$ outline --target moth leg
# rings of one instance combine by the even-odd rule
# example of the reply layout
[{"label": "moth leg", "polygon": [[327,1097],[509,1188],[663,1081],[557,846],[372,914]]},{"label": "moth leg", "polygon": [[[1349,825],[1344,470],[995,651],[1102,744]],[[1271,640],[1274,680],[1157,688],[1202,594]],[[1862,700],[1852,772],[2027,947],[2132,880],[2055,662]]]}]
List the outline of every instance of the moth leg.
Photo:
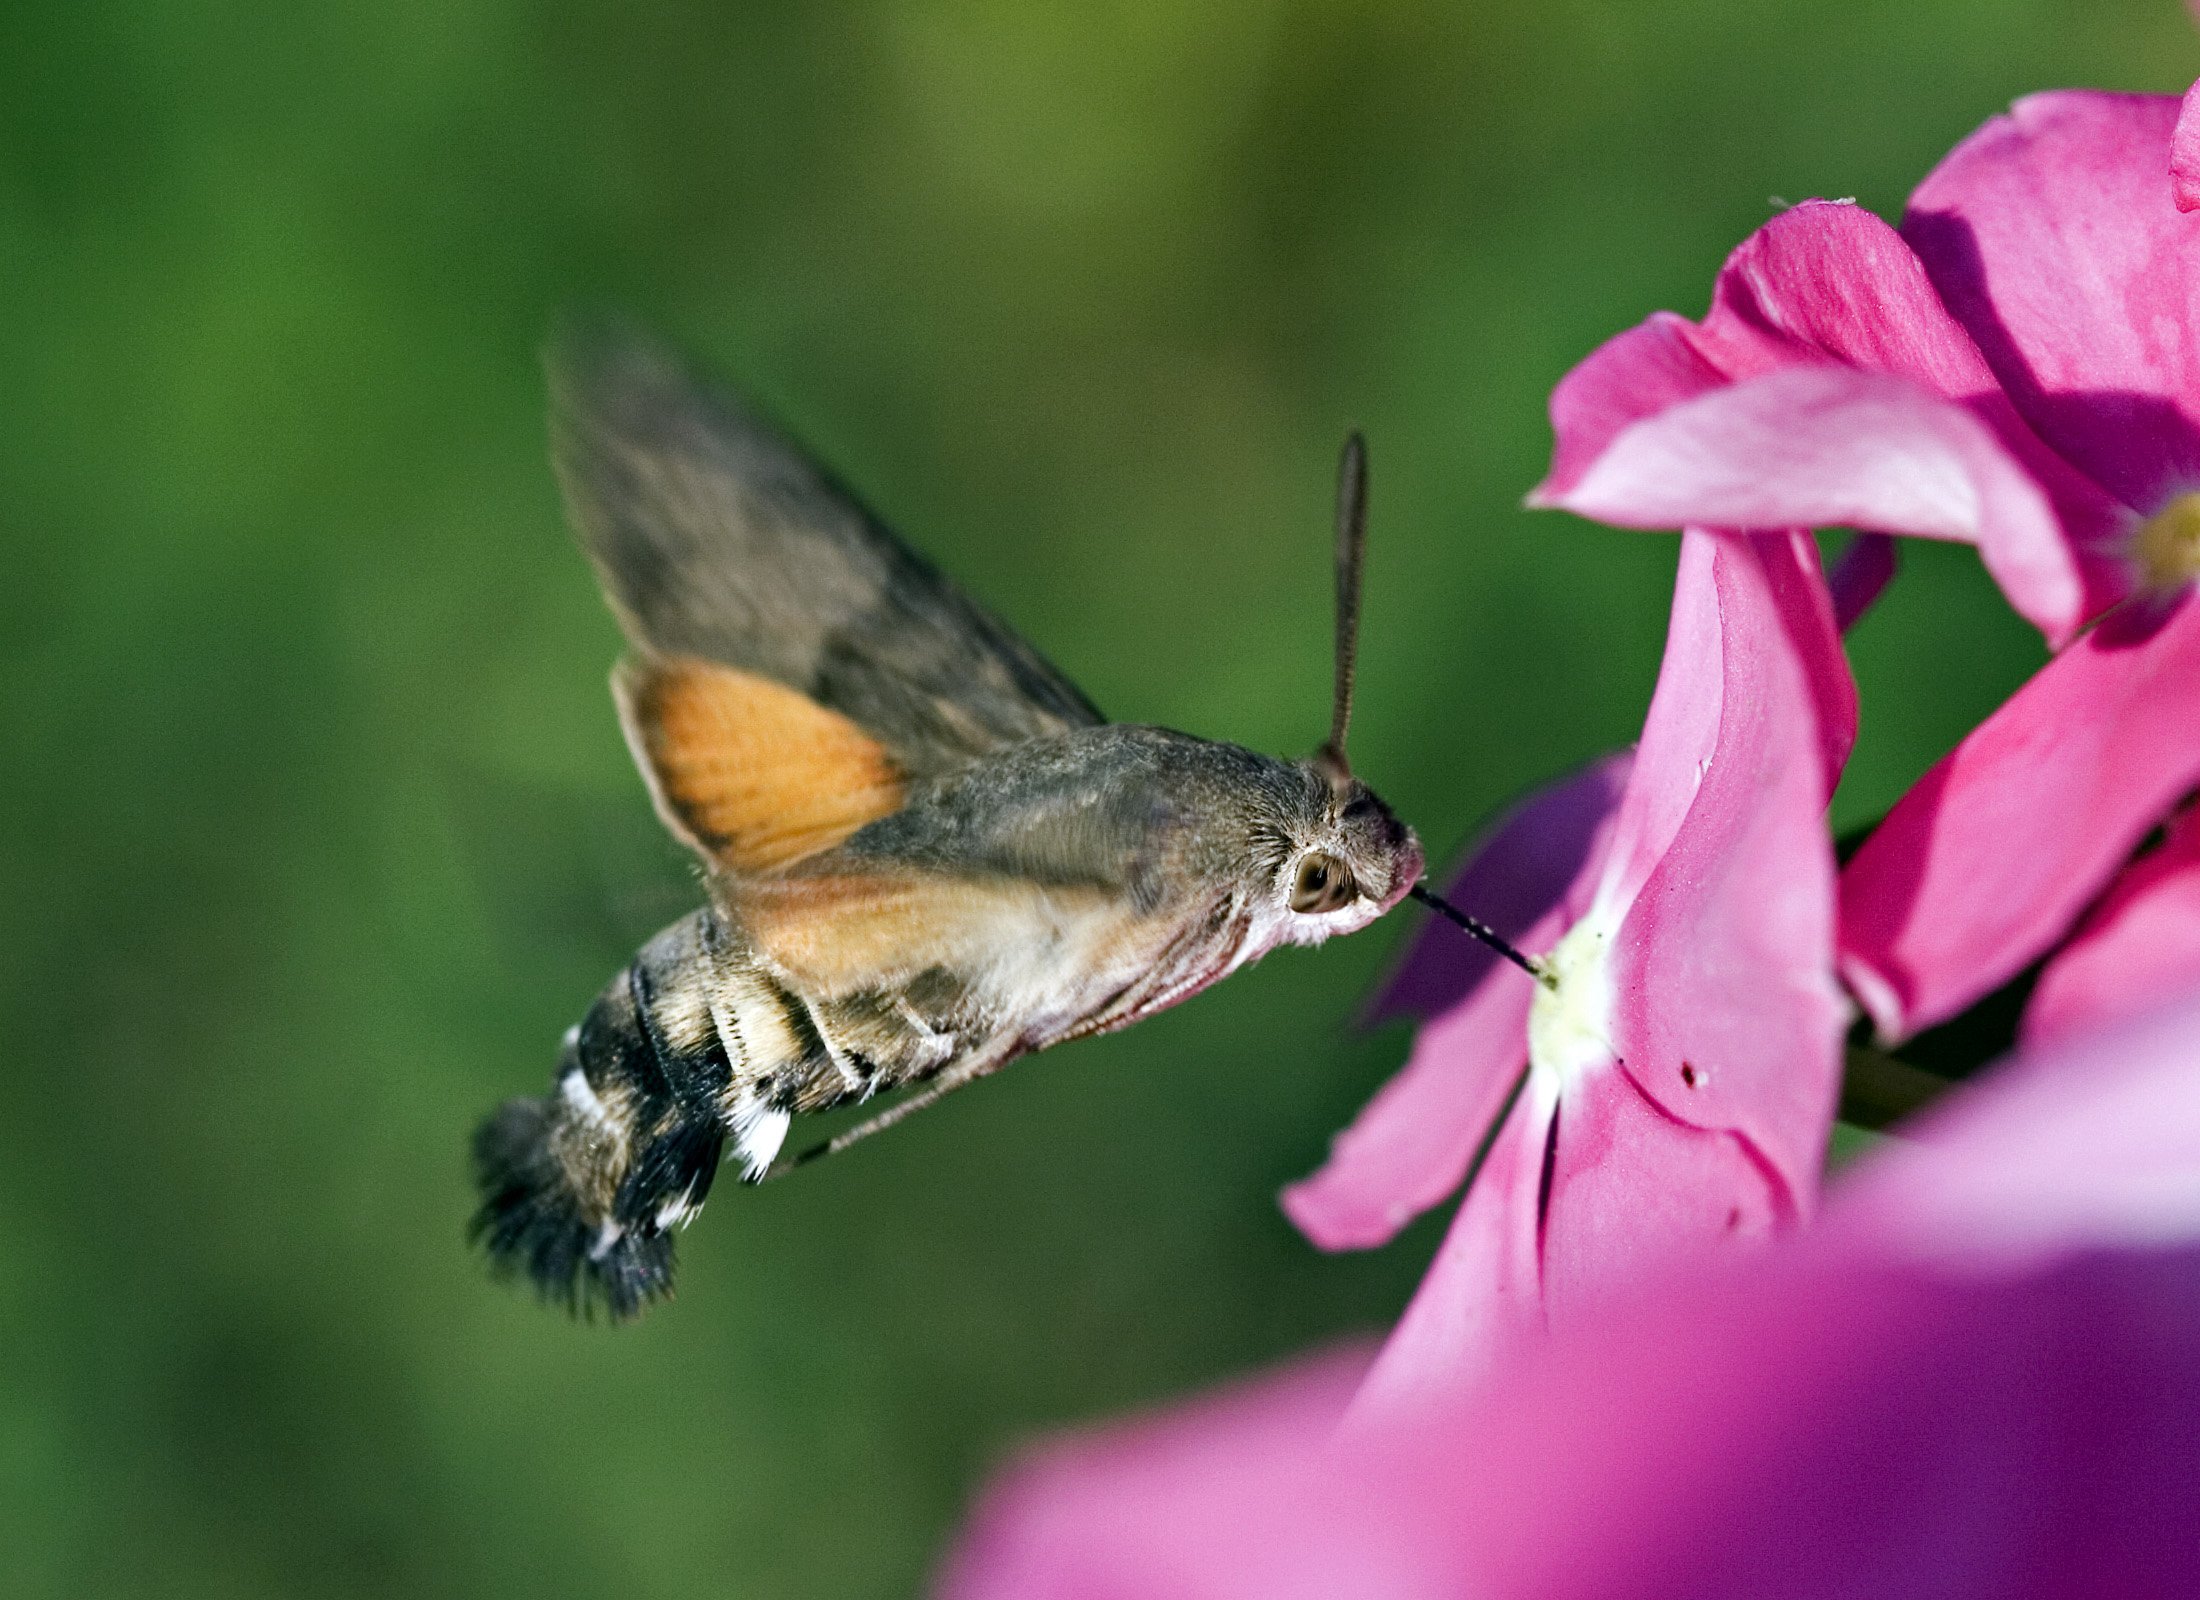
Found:
[{"label": "moth leg", "polygon": [[959,1041],[956,1033],[939,1030],[903,995],[895,995],[894,1001],[895,1010],[914,1036],[920,1041],[924,1067],[936,1066],[952,1057]]},{"label": "moth leg", "polygon": [[846,1094],[866,1099],[877,1089],[875,1073],[859,1071],[846,1052],[835,1040],[833,1031],[821,1025],[816,1011],[797,994],[795,999],[808,1013],[818,1041],[822,1046]]},{"label": "moth leg", "polygon": [[1021,1053],[1020,1041],[1012,1039],[948,1067],[923,1088],[853,1128],[776,1164],[755,1181],[768,1181],[825,1156],[833,1155],[933,1104],[952,1091],[998,1070]]}]

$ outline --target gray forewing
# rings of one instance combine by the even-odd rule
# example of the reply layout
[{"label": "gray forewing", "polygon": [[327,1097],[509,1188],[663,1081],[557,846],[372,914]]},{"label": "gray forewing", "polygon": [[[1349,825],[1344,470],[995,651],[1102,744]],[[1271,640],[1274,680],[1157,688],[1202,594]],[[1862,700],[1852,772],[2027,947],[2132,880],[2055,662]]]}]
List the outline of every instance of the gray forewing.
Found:
[{"label": "gray forewing", "polygon": [[1006,744],[1099,724],[1101,715],[1063,674],[887,529],[799,448],[733,395],[701,383],[672,353],[627,329],[598,326],[561,335],[550,351],[554,454],[574,524],[629,637],[645,653],[697,655],[774,679],[849,717],[882,743],[912,777],[934,777]]}]

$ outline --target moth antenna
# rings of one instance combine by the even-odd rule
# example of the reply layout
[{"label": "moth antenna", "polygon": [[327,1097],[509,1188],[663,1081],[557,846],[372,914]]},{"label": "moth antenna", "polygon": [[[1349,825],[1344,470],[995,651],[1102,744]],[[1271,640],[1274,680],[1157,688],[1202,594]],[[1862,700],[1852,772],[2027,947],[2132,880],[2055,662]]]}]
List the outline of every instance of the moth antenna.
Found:
[{"label": "moth antenna", "polygon": [[1336,542],[1335,567],[1336,593],[1334,685],[1332,722],[1329,736],[1315,759],[1339,787],[1350,775],[1346,746],[1354,684],[1367,511],[1367,457],[1364,436],[1356,429],[1347,435],[1339,461],[1335,518]]},{"label": "moth antenna", "polygon": [[1409,891],[1410,896],[1428,906],[1462,930],[1526,972],[1545,988],[1556,988],[1556,979],[1544,964],[1520,951],[1487,925],[1461,911],[1421,883],[1416,883]]}]

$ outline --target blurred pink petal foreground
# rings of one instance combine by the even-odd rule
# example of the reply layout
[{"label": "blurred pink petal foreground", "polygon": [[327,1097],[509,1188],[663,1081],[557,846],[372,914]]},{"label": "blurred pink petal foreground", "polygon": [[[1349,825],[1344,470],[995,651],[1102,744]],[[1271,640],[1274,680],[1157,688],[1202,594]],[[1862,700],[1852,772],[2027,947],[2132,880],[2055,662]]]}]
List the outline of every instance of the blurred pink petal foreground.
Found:
[{"label": "blurred pink petal foreground", "polygon": [[1498,1383],[1451,1386],[1417,1411],[1338,1431],[1354,1365],[1343,1357],[1148,1421],[1044,1447],[986,1494],[937,1591],[949,1600],[1419,1600],[1539,1597],[2045,1597],[2200,1593],[2194,1532],[2200,1477],[2200,996],[2005,1068],[1958,1096],[1839,1185],[1819,1226],[1765,1253],[1704,1264],[1651,1285],[1529,1354]]},{"label": "blurred pink petal foreground", "polygon": [[1842,875],[1842,973],[1889,1039],[1951,1017],[2049,950],[2200,773],[2200,623],[2189,600],[2200,567],[2200,216],[2183,212],[2200,189],[2200,120],[2169,97],[2062,92],[2028,98],[1966,139],[1918,188],[1899,232],[1851,204],[1807,203],[1779,216],[1734,252],[1701,324],[1663,313],[1597,351],[1559,385],[1551,404],[1558,445],[1537,502],[1632,526],[1846,524],[1882,532],[1970,540],[2012,603],[2064,652],[1901,802]]},{"label": "blurred pink petal foreground", "polygon": [[1445,1009],[1422,1030],[1409,1065],[1338,1139],[1330,1163],[1284,1195],[1286,1210],[1317,1243],[1336,1249],[1377,1244],[1458,1185],[1491,1123],[1504,1120],[1436,1263],[1367,1381],[1366,1404],[1379,1409],[1492,1360],[1521,1329],[1540,1329],[1670,1249],[1762,1235],[1810,1210],[1835,1096],[1842,1014],[1832,975],[1833,868],[1823,812],[1854,730],[1854,698],[1812,544],[1804,535],[1720,535],[1685,535],[1666,658],[1635,757],[1600,764],[1524,806],[1467,868],[1455,892],[1543,957],[1551,987],[1476,955],[1419,952],[1394,985],[1392,1004]]}]

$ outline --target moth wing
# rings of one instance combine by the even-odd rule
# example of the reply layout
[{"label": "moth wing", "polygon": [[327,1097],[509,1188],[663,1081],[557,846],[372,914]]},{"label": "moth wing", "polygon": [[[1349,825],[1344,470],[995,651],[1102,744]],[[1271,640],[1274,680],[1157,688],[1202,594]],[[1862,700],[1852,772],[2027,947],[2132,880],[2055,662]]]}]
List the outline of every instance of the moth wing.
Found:
[{"label": "moth wing", "polygon": [[864,826],[901,808],[905,777],[881,744],[848,719],[776,681],[693,656],[628,658],[613,672],[613,690],[623,730],[661,821],[680,841],[722,870],[741,876],[770,871],[828,848]]},{"label": "moth wing", "polygon": [[553,449],[570,516],[635,653],[618,684],[630,740],[668,826],[719,865],[746,874],[793,861],[898,807],[904,785],[955,770],[1003,745],[1100,723],[1099,713],[1061,672],[887,529],[818,464],[738,397],[699,381],[670,351],[631,332],[598,327],[564,336],[550,353]]}]

